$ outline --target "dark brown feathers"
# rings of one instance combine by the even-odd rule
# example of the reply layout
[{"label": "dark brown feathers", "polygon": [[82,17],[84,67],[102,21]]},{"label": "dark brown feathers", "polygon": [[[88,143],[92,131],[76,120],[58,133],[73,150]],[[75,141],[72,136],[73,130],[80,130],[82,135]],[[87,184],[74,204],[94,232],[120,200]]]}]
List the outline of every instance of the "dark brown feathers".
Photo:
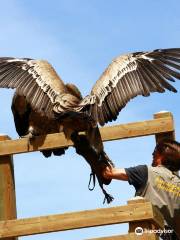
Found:
[{"label": "dark brown feathers", "polygon": [[[81,111],[86,111],[90,115],[97,116],[96,121],[103,125],[109,121],[115,120],[121,110],[127,103],[131,99],[138,95],[149,96],[151,92],[156,92],[163,93],[166,89],[173,92],[178,92],[168,81],[174,82],[176,79],[180,79],[180,48],[175,48],[173,49],[160,49],[150,52],[138,52],[117,57],[107,68],[96,83],[93,88],[90,95],[89,95],[82,101],[78,110]],[[91,105],[91,107],[87,106]]]},{"label": "dark brown feathers", "polygon": [[139,95],[148,96],[153,92],[163,93],[166,89],[173,92],[177,92],[175,88],[169,83],[175,81],[175,79],[180,79],[180,48],[175,48],[173,49],[159,49],[149,52],[137,52],[117,57],[107,68],[95,84],[90,94],[83,99],[77,87],[71,84],[64,84],[53,68],[47,61],[39,60],[34,60],[26,58],[22,59],[14,58],[0,58],[0,87],[11,88],[16,88],[18,94],[26,96],[27,101],[30,103],[32,108],[36,111],[51,118],[54,112],[60,115],[67,111],[74,112],[84,112],[94,120],[94,122],[99,122],[102,126],[109,121],[115,120],[122,108],[124,108],[130,100]]},{"label": "dark brown feathers", "polygon": [[[53,110],[54,104],[58,101],[60,106],[60,95],[65,93],[65,89],[66,89],[64,84],[50,64],[46,61],[42,60],[23,59],[11,58],[0,58],[0,87],[7,88],[16,88],[18,93],[25,96],[33,108],[33,109],[37,110],[40,114],[45,115],[49,117],[53,117]],[[57,109],[60,109],[59,105]]]}]

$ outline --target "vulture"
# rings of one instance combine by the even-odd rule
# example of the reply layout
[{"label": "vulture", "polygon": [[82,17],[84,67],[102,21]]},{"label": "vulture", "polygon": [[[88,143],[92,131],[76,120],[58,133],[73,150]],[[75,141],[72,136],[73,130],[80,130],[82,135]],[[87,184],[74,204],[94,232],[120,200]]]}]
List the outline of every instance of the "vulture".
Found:
[{"label": "vulture", "polygon": [[[60,132],[64,132],[66,138],[72,140],[77,153],[83,156],[90,165],[92,170],[92,175],[95,185],[95,175],[108,203],[112,201],[113,197],[104,190],[103,185],[111,182],[103,178],[102,169],[106,166],[112,166],[113,164],[106,154],[104,150],[99,130],[98,125],[103,125],[116,119],[119,113],[126,105],[130,100],[139,95],[146,97],[151,93],[156,92],[162,93],[166,91],[178,92],[170,83],[180,78],[180,48],[172,48],[170,49],[158,49],[151,51],[130,53],[119,56],[112,61],[99,78],[94,85],[89,95],[83,97],[78,89],[75,85],[63,82],[54,69],[46,60],[37,60],[26,58],[0,57],[0,87],[16,89],[12,102],[12,109],[16,130],[20,137],[27,137],[30,139],[38,135]],[[51,154],[60,155],[66,150],[61,148],[42,151],[45,157],[51,156]],[[83,131],[85,135],[79,133]]]}]

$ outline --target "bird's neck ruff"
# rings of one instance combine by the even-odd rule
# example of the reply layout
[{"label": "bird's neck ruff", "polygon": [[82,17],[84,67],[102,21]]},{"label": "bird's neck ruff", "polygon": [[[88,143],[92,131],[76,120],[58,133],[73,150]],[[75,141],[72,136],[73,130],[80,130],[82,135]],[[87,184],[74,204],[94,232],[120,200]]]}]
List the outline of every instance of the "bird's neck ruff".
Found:
[{"label": "bird's neck ruff", "polygon": [[73,111],[73,109],[74,109],[78,106],[80,101],[77,97],[67,93],[62,93],[64,94],[60,94],[57,96],[56,97],[55,101],[53,105],[54,105],[53,109],[56,113],[60,113],[68,111]]}]

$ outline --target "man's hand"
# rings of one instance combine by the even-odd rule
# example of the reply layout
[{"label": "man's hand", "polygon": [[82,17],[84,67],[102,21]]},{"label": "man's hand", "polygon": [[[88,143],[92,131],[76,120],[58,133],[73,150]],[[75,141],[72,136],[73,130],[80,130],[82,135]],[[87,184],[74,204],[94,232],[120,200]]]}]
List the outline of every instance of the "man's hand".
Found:
[{"label": "man's hand", "polygon": [[113,174],[112,171],[112,167],[107,166],[103,171],[102,174],[104,178],[108,179],[112,179],[113,177],[112,178]]}]

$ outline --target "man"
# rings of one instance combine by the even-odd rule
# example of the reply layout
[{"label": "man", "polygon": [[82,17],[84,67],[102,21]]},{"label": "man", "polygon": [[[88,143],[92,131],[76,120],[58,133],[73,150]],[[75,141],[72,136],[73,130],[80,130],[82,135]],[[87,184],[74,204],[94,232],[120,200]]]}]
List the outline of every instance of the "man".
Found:
[{"label": "man", "polygon": [[157,206],[160,211],[164,216],[166,229],[172,228],[174,233],[165,234],[161,235],[162,239],[180,239],[180,178],[175,172],[180,171],[180,143],[170,140],[163,141],[158,143],[153,152],[153,157],[152,166],[140,165],[135,167],[125,168],[120,169],[112,167],[106,167],[103,171],[103,177],[110,180],[114,179],[123,180],[127,181],[135,187],[136,191],[135,196],[141,196],[151,201],[153,205]]}]

